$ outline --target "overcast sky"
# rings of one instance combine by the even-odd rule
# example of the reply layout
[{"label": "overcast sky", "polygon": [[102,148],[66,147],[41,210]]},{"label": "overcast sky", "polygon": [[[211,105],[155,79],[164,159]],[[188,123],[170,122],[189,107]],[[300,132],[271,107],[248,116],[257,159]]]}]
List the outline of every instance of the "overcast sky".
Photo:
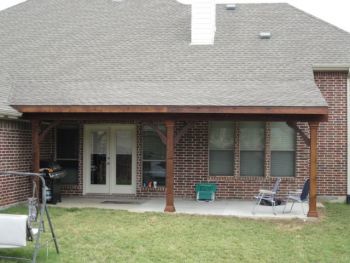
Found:
[{"label": "overcast sky", "polygon": [[[248,2],[287,2],[303,10],[337,26],[349,32],[350,32],[350,0],[290,0],[272,1],[250,0],[246,0]],[[27,0],[0,0],[0,10],[1,10],[20,3]],[[228,2],[233,2],[234,4],[235,0],[216,0],[219,2],[223,1]],[[99,0],[102,1],[113,1],[111,0]],[[239,2],[243,2],[244,0],[239,0]]]}]

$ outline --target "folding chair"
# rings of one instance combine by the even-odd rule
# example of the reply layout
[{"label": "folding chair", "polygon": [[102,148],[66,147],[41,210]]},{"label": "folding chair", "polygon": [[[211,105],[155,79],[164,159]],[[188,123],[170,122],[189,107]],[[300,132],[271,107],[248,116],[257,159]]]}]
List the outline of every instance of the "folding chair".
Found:
[{"label": "folding chair", "polygon": [[275,206],[276,205],[275,201],[275,197],[279,189],[280,181],[281,183],[281,178],[277,178],[274,185],[272,190],[270,190],[260,189],[258,195],[254,197],[256,200],[254,207],[253,205],[252,213],[255,214],[256,207],[259,205],[260,205],[261,201],[264,200],[271,203],[273,214],[276,215]]},{"label": "folding chair", "polygon": [[291,212],[293,208],[295,203],[300,203],[301,205],[302,211],[305,216],[304,205],[304,203],[308,202],[309,191],[310,185],[310,180],[308,179],[306,180],[305,181],[303,187],[301,190],[289,192],[287,197],[285,206],[283,212],[284,214],[285,212],[285,210],[289,201],[292,201],[292,205],[289,211],[289,213]]}]

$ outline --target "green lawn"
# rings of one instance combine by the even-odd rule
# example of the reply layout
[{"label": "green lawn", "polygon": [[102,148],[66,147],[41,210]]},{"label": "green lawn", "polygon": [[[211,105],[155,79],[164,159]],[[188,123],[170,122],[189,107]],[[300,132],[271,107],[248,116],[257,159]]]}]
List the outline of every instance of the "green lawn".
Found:
[{"label": "green lawn", "polygon": [[[53,220],[59,240],[62,253],[57,257],[52,244],[48,260],[44,251],[41,252],[38,262],[169,262],[338,262],[350,262],[350,206],[342,204],[327,204],[321,219],[315,222],[304,222],[299,220],[289,221],[274,221],[239,219],[231,217],[225,217],[178,215],[173,215],[158,213],[131,213],[122,211],[89,209],[72,209],[50,208]],[[31,254],[32,243],[28,248],[16,250],[0,250],[0,254],[23,256]],[[5,212],[18,213],[26,213],[24,207],[10,209]]]}]

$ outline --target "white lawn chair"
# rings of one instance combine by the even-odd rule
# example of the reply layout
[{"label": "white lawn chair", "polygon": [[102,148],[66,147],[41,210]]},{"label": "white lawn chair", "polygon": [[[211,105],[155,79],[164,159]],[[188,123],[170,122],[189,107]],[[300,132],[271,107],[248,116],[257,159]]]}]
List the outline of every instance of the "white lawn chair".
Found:
[{"label": "white lawn chair", "polygon": [[[45,181],[41,174],[31,173],[5,172],[0,172],[0,176],[26,176],[39,178],[41,180],[42,190],[42,203],[38,204],[34,198],[29,198],[29,215],[0,214],[0,249],[11,249],[24,247],[27,245],[27,241],[34,241],[34,249],[31,260],[27,258],[6,256],[0,255],[0,259],[17,260],[26,260],[35,263],[39,251],[42,246],[41,241],[40,243],[41,234],[44,230],[44,216],[46,215],[49,225],[50,230],[57,254],[59,253],[59,249],[56,236],[53,227],[47,205],[46,200],[46,194],[45,190],[46,188]],[[39,227],[33,228],[34,222]]]},{"label": "white lawn chair", "polygon": [[277,191],[278,193],[280,182],[281,182],[281,178],[277,178],[274,185],[272,190],[270,190],[260,189],[258,195],[254,197],[256,200],[252,210],[252,213],[255,214],[256,207],[264,200],[271,203],[273,214],[276,215],[275,206],[276,205],[275,198]]},{"label": "white lawn chair", "polygon": [[15,248],[27,246],[26,245],[28,235],[34,234],[35,233],[28,234],[28,217],[29,216],[25,215],[0,214],[0,248]]},{"label": "white lawn chair", "polygon": [[289,192],[287,197],[285,206],[283,212],[284,214],[285,212],[285,210],[289,201],[292,201],[292,204],[290,210],[288,211],[289,213],[291,212],[293,208],[295,203],[300,203],[301,205],[302,211],[305,216],[304,205],[304,203],[308,202],[309,191],[310,185],[310,181],[309,179],[305,180],[302,190],[296,190],[298,191]]}]

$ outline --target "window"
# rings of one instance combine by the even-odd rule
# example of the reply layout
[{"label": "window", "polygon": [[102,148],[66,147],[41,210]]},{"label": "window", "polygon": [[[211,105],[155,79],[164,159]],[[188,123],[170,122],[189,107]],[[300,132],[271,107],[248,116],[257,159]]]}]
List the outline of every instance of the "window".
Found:
[{"label": "window", "polygon": [[62,178],[62,184],[74,184],[78,183],[79,146],[79,131],[78,126],[73,125],[71,126],[66,126],[58,127],[56,131],[56,161],[64,168],[66,172],[66,176]]},{"label": "window", "polygon": [[295,130],[291,128],[285,123],[279,122],[271,123],[271,176],[295,176],[295,157],[296,139],[296,135]]},{"label": "window", "polygon": [[[154,185],[155,181],[158,186],[165,186],[166,172],[166,147],[160,139],[159,136],[152,128],[145,126],[143,129],[143,186]],[[166,131],[164,126],[158,126],[162,131]]]},{"label": "window", "polygon": [[240,125],[240,176],[264,176],[264,160],[265,150],[264,152],[265,144],[265,124],[260,122],[242,122]]},{"label": "window", "polygon": [[234,160],[234,123],[230,122],[223,122],[211,122],[209,125],[209,175],[233,176]]}]

